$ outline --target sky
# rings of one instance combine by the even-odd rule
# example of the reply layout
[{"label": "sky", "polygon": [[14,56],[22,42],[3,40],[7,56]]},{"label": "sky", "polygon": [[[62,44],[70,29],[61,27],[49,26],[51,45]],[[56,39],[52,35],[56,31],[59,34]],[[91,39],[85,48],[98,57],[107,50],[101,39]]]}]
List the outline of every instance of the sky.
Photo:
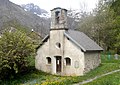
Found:
[{"label": "sky", "polygon": [[[52,9],[56,7],[61,7],[69,10],[70,9],[84,9],[82,8],[86,9],[87,11],[91,11],[94,7],[95,9],[96,3],[97,5],[98,0],[9,0],[12,2],[19,5],[23,4],[34,3],[34,4],[39,6],[39,7],[48,11],[48,12]],[[84,7],[85,5],[85,8]]]}]

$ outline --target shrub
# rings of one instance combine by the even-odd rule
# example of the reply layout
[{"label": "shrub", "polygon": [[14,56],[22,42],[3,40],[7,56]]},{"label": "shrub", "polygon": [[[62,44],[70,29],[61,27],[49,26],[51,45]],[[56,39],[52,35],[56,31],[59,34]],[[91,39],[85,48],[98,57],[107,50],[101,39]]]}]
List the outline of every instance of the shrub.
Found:
[{"label": "shrub", "polygon": [[34,54],[34,48],[31,41],[30,40],[26,35],[18,31],[17,31],[13,33],[11,32],[7,32],[3,33],[2,37],[0,39],[0,76],[1,74],[0,78],[5,78],[10,76],[14,76],[15,74],[20,72],[24,70],[24,69],[27,65],[28,64],[27,59],[27,57],[31,55],[33,52]]}]

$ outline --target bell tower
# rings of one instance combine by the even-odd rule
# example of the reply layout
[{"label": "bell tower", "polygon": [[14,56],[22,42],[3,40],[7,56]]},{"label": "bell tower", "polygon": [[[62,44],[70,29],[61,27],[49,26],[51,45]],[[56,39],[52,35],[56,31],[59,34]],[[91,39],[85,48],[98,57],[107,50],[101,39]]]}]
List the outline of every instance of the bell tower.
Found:
[{"label": "bell tower", "polygon": [[67,24],[67,10],[59,7],[52,9],[51,12],[51,25],[50,32],[49,47],[49,56],[51,56],[52,60],[52,69],[51,67],[52,71],[52,74],[61,73],[63,72],[63,67],[64,63],[63,65],[64,57],[64,43],[65,39],[64,32],[68,29]]},{"label": "bell tower", "polygon": [[59,7],[52,9],[51,12],[51,26],[50,30],[63,30],[68,29],[67,22],[67,10],[65,9],[63,9]]}]

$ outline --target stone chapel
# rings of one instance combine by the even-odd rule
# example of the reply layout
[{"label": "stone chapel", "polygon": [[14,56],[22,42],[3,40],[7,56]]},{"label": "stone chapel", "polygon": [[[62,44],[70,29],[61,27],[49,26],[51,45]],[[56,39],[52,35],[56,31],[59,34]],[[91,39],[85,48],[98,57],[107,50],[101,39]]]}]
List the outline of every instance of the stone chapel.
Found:
[{"label": "stone chapel", "polygon": [[51,23],[50,32],[42,41],[37,50],[37,54],[35,58],[35,65],[36,69],[41,70],[45,72],[57,75],[68,76],[78,76],[83,75],[87,72],[88,72],[92,69],[96,68],[100,64],[101,60],[100,57],[100,53],[103,49],[92,40],[86,35],[82,32],[77,31],[73,30],[69,30],[68,26],[67,25],[67,10],[59,7],[52,9],[51,12]]}]

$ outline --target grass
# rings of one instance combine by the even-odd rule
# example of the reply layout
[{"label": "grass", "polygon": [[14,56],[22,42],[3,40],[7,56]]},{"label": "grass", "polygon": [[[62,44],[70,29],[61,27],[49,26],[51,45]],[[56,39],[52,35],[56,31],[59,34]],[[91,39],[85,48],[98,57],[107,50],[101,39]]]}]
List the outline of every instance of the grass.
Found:
[{"label": "grass", "polygon": [[118,60],[115,59],[114,55],[110,55],[110,58],[109,55],[102,54],[101,57],[101,63],[119,63],[120,65],[120,56],[118,56]]},{"label": "grass", "polygon": [[[102,77],[95,80],[89,83],[83,85],[120,85],[120,72],[116,72],[118,73],[115,73]],[[120,60],[116,60],[115,61],[114,56],[111,56],[111,59],[107,58],[107,56],[102,55],[102,62],[106,64],[114,63],[112,64],[118,64],[119,67],[120,64]],[[120,59],[120,55],[119,58]]]},{"label": "grass", "polygon": [[115,63],[117,64],[102,64],[97,68],[91,71],[85,75],[84,76],[72,77],[72,81],[69,82],[69,84],[72,83],[76,83],[81,82],[88,79],[93,78],[97,76],[100,76],[102,74],[115,70],[120,68],[119,65],[120,64]]},{"label": "grass", "polygon": [[[46,73],[36,70],[35,69],[33,66],[28,68],[30,69],[28,70],[31,70],[26,73],[20,75],[18,74],[14,79],[6,80],[2,81],[0,84],[1,85],[71,85],[71,84],[80,82],[88,79],[93,78],[96,76],[98,76],[105,73],[115,70],[120,68],[120,64],[119,62],[120,60],[115,60],[113,55],[112,57],[111,55],[111,59],[108,59],[108,57],[103,55],[101,57],[102,61],[101,65],[97,68],[91,71],[83,76],[71,77],[72,76],[66,77],[59,76],[53,75],[49,75],[51,74]],[[114,74],[112,74],[108,76],[105,76],[104,79],[100,78],[102,79],[97,79],[97,81],[96,80],[91,83],[88,83],[88,85],[91,84],[89,85],[118,85],[119,82],[120,83],[119,79],[120,81],[119,75],[120,77],[120,72]],[[113,82],[117,82],[118,80],[118,83],[117,84],[111,83]],[[35,63],[33,62],[29,65],[33,65]],[[32,61],[35,59],[30,59],[30,61]],[[97,84],[97,82],[100,82],[100,83]],[[109,84],[106,83],[110,83],[108,82],[112,82]],[[116,75],[119,74],[118,76]],[[116,79],[113,78],[115,77]]]},{"label": "grass", "polygon": [[112,74],[98,79],[93,81],[94,82],[91,82],[83,85],[120,85],[120,72],[118,72],[113,74]]}]

